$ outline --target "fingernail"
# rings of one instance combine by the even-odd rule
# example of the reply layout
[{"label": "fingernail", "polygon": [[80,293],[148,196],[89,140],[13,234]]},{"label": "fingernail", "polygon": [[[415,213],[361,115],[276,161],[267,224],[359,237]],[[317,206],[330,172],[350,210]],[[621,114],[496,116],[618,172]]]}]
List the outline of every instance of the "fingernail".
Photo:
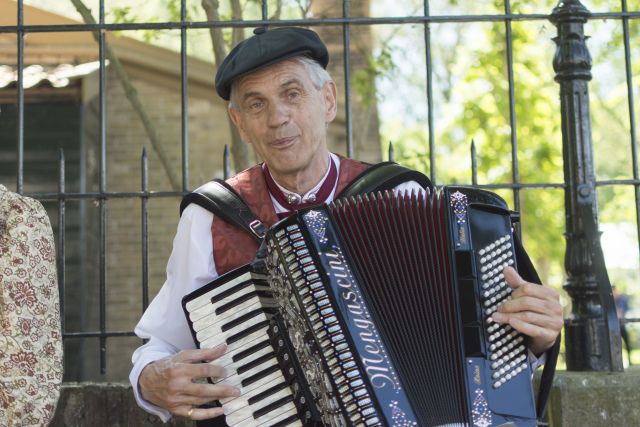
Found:
[{"label": "fingernail", "polygon": [[236,388],[234,388],[232,392],[233,396],[240,396],[241,392],[240,389]]},{"label": "fingernail", "polygon": [[502,313],[496,312],[492,314],[492,319],[497,322],[502,322],[505,320],[505,316]]}]

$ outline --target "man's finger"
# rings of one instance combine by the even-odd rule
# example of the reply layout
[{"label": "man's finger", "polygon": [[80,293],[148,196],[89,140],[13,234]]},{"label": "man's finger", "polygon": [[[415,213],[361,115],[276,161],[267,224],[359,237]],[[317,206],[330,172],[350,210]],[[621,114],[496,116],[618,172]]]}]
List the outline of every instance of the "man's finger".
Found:
[{"label": "man's finger", "polygon": [[185,368],[188,369],[189,375],[193,378],[208,378],[221,379],[227,377],[227,372],[225,368],[219,365],[215,362],[210,363],[204,363],[184,364]]},{"label": "man's finger", "polygon": [[555,339],[557,333],[553,330],[531,323],[526,322],[514,316],[510,316],[509,323],[514,329],[534,340],[548,342],[549,344],[547,347],[551,345]]},{"label": "man's finger", "polygon": [[515,290],[529,282],[524,280],[514,268],[508,265],[503,271],[504,276],[507,283],[511,288]]},{"label": "man's finger", "polygon": [[187,417],[193,420],[204,420],[214,418],[223,415],[224,411],[222,407],[209,408],[205,408],[193,407],[190,413],[187,409],[188,416]]},{"label": "man's finger", "polygon": [[184,350],[179,352],[174,358],[174,362],[189,363],[193,363],[205,361],[210,361],[218,358],[226,352],[227,346],[223,344],[216,347],[208,349],[200,349]]},{"label": "man's finger", "polygon": [[522,296],[518,297],[515,297],[502,303],[498,309],[498,312],[503,313],[514,313],[530,311],[544,314],[548,312],[550,308],[546,300],[534,297],[526,296]]},{"label": "man's finger", "polygon": [[[508,323],[515,327],[513,320],[518,320],[517,325],[528,324],[541,328],[550,330],[556,328],[556,326],[553,318],[545,314],[542,314],[530,311],[522,311],[524,312],[506,313],[497,312],[492,316],[495,321],[499,323]],[[525,332],[524,331],[517,329],[521,332]]]},{"label": "man's finger", "polygon": [[220,383],[221,384],[203,384],[191,383],[185,387],[184,394],[191,397],[201,398],[205,398],[209,401],[214,400],[218,400],[229,397],[236,397],[240,395],[240,390],[236,387]]}]

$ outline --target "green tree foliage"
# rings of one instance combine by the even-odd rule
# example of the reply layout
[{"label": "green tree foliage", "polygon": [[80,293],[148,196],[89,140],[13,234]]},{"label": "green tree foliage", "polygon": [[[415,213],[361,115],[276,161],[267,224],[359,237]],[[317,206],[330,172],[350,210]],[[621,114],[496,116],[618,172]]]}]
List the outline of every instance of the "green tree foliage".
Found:
[{"label": "green tree foliage", "polygon": [[[393,142],[397,161],[435,175],[437,184],[470,184],[472,179],[470,145],[474,140],[477,153],[477,178],[479,184],[512,184],[517,176],[524,184],[558,184],[563,182],[562,138],[560,128],[559,86],[554,80],[552,62],[556,47],[552,40],[557,29],[547,20],[515,21],[510,23],[513,52],[514,129],[511,124],[507,54],[507,24],[503,21],[471,23],[430,24],[433,89],[434,153],[429,153],[429,133],[424,49],[424,28],[418,25],[398,32],[397,39],[387,40],[385,30],[378,35],[383,42],[391,45],[393,66],[378,80],[382,89],[377,93],[382,112],[382,140]],[[621,21],[590,21],[585,28],[594,64],[594,80],[590,83],[595,163],[598,180],[633,178],[630,126]],[[561,188],[526,189],[519,194],[524,242],[545,282],[559,288],[563,282],[565,241],[563,234],[565,227],[564,192]],[[635,226],[635,200],[630,186],[599,186],[600,222]],[[504,1],[483,1],[473,2],[443,1],[430,2],[432,14],[481,14],[504,13]],[[513,13],[550,13],[555,5],[545,1],[511,1]],[[599,11],[620,10],[609,2],[595,0],[586,7]],[[632,69],[636,99],[640,61],[632,56]],[[630,46],[637,46],[638,22],[630,21]],[[514,193],[510,190],[497,190],[514,207]],[[421,2],[415,2],[409,7],[421,14]],[[629,272],[620,271],[620,279],[628,282]],[[628,249],[637,254],[637,243]],[[512,160],[517,160],[517,171],[512,168]],[[435,164],[430,164],[430,156],[435,157]]]}]

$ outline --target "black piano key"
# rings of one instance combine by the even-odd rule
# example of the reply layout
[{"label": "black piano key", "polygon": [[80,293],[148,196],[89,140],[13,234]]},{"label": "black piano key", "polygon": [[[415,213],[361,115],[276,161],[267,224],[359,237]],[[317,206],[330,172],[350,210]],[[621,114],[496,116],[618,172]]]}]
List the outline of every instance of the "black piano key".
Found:
[{"label": "black piano key", "polygon": [[264,340],[257,344],[233,355],[232,360],[234,362],[240,361],[244,358],[249,356],[257,351],[269,346],[270,344],[269,340]]},{"label": "black piano key", "polygon": [[222,326],[221,331],[225,332],[237,326],[242,324],[246,321],[262,313],[268,313],[272,314],[278,311],[274,308],[264,308],[260,307],[233,320],[229,322]]},{"label": "black piano key", "polygon": [[238,341],[244,337],[249,335],[254,332],[263,328],[269,324],[269,320],[265,320],[254,325],[238,333],[227,338],[226,342],[228,346],[229,345],[237,341]]},{"label": "black piano key", "polygon": [[277,363],[272,366],[258,373],[244,379],[241,382],[242,387],[245,387],[276,371],[280,371],[280,368]]},{"label": "black piano key", "polygon": [[[250,292],[230,302],[220,306],[215,310],[215,314],[219,315],[248,300],[257,296],[263,298],[273,298],[271,291],[262,291],[258,291]],[[233,288],[234,291],[225,296],[228,296],[240,290],[240,289]],[[222,299],[216,297],[218,301]],[[246,288],[246,283],[245,286],[241,286]],[[213,300],[212,303],[216,303]]]},{"label": "black piano key", "polygon": [[289,417],[274,424],[269,427],[283,427],[288,425],[298,420],[299,420],[298,414],[294,414]]},{"label": "black piano key", "polygon": [[[258,402],[274,394],[279,391],[289,387],[287,382],[282,382],[252,397],[248,401],[249,405],[253,405]],[[254,414],[255,418],[259,417]]]},{"label": "black piano key", "polygon": [[[293,401],[293,396],[289,395],[270,404],[254,412],[253,415],[256,419],[280,407],[285,404]],[[286,382],[282,384],[286,386]]]},{"label": "black piano key", "polygon": [[270,359],[275,359],[275,352],[272,351],[254,360],[249,363],[238,368],[237,371],[238,375],[242,375],[245,372],[261,364]]}]

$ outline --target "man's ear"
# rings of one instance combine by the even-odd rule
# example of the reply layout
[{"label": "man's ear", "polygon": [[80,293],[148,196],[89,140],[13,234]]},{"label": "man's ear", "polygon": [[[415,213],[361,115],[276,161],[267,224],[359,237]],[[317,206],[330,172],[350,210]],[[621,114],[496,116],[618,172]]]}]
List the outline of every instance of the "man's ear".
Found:
[{"label": "man's ear", "polygon": [[335,119],[337,112],[337,89],[334,81],[328,81],[323,88],[323,95],[325,102],[325,121],[327,124],[331,122]]},{"label": "man's ear", "polygon": [[241,114],[235,107],[229,106],[228,108],[228,112],[233,123],[238,131],[241,138],[245,143],[252,143],[246,137],[246,133],[245,133],[242,125],[242,121]]}]

